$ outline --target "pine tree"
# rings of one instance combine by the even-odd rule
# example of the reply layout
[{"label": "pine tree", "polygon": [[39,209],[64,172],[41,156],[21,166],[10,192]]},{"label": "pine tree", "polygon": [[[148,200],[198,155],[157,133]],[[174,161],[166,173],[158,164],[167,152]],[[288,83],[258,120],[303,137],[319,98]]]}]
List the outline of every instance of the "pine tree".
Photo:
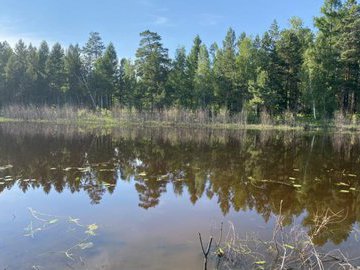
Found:
[{"label": "pine tree", "polygon": [[187,79],[188,81],[187,72],[187,59],[185,47],[181,47],[176,50],[175,58],[173,62],[172,61],[172,66],[171,70],[169,74],[168,83],[168,87],[169,89],[167,99],[167,104],[168,106],[172,105],[184,107],[189,107],[189,103],[187,93],[188,95],[188,86]]},{"label": "pine tree", "polygon": [[4,105],[4,104],[9,101],[5,99],[7,86],[6,77],[6,66],[8,62],[10,57],[12,56],[13,52],[9,44],[5,41],[4,42],[0,42],[0,98],[0,106]]},{"label": "pine tree", "polygon": [[199,35],[197,35],[194,39],[192,47],[190,52],[186,60],[186,74],[187,80],[186,78],[187,84],[186,91],[183,96],[182,104],[187,108],[194,109],[196,108],[196,104],[194,92],[195,86],[195,76],[198,65],[198,62],[200,49],[202,42]]},{"label": "pine tree", "polygon": [[85,88],[83,84],[82,77],[83,72],[84,72],[82,63],[81,58],[81,51],[79,45],[70,45],[66,52],[65,59],[65,67],[67,86],[68,89],[67,94],[68,98],[68,102],[75,104],[79,106],[86,104],[86,93]]},{"label": "pine tree", "polygon": [[241,108],[243,104],[247,103],[250,98],[251,93],[250,86],[256,79],[256,64],[257,58],[256,51],[254,47],[252,39],[243,34],[241,38],[239,39],[238,44],[238,53],[236,57],[236,83],[238,91],[239,91],[237,100],[233,101],[235,102],[238,101],[236,106]]},{"label": "pine tree", "polygon": [[225,38],[223,42],[223,47],[217,51],[216,57],[216,61],[214,64],[214,73],[216,77],[216,81],[215,96],[219,107],[225,106],[225,107],[230,113],[234,113],[238,112],[242,110],[242,103],[240,95],[241,94],[240,90],[237,86],[236,81],[236,35],[233,29],[230,28],[227,33]]},{"label": "pine tree", "polygon": [[7,84],[7,88],[5,92],[6,99],[11,103],[22,103],[27,102],[23,99],[28,88],[30,80],[29,74],[27,73],[28,65],[26,60],[28,51],[27,52],[27,47],[21,39],[15,46],[14,53],[10,57],[5,68]]},{"label": "pine tree", "polygon": [[102,55],[105,48],[104,43],[103,45],[102,39],[99,33],[97,32],[91,32],[89,36],[89,38],[82,50],[83,55],[83,59],[85,70],[87,75],[89,75],[93,69],[96,62]]},{"label": "pine tree", "polygon": [[50,92],[48,97],[47,102],[51,104],[61,105],[63,101],[64,94],[67,89],[66,84],[65,61],[64,56],[64,51],[60,44],[56,43],[52,48],[46,63],[46,72],[48,75],[49,90]]},{"label": "pine tree", "polygon": [[343,87],[346,99],[345,101],[348,112],[355,113],[360,107],[356,108],[356,104],[360,93],[359,84],[360,69],[359,65],[360,47],[360,6],[356,0],[348,0],[344,3],[340,12],[341,14],[341,22],[339,28],[339,38],[335,45],[340,50],[340,60],[343,65]]},{"label": "pine tree", "polygon": [[198,66],[196,72],[194,81],[195,83],[195,87],[196,107],[203,109],[208,109],[210,106],[212,101],[213,89],[211,69],[210,62],[209,53],[207,49],[206,45],[202,44],[200,48],[198,60]]},{"label": "pine tree", "polygon": [[165,89],[169,67],[170,62],[168,56],[168,50],[163,47],[160,35],[154,32],[147,30],[140,34],[141,38],[140,45],[136,53],[136,69],[139,80],[139,85],[143,102],[142,107],[151,110],[163,108],[166,94]]},{"label": "pine tree", "polygon": [[342,88],[342,79],[338,72],[342,69],[340,59],[340,51],[335,47],[336,43],[339,38],[339,29],[341,20],[340,11],[342,4],[340,0],[325,0],[324,4],[321,10],[322,16],[315,18],[315,25],[319,30],[316,43],[317,43],[318,49],[321,53],[322,57],[317,59],[320,61],[319,65],[323,66],[324,74],[324,83],[323,88],[324,94],[334,96],[337,100],[338,105],[341,112],[345,113],[346,109],[345,106],[346,94]]},{"label": "pine tree", "polygon": [[94,73],[94,83],[101,108],[111,108],[115,95],[118,90],[119,77],[118,60],[114,45],[111,42],[107,47],[102,57],[99,58],[95,64]]}]

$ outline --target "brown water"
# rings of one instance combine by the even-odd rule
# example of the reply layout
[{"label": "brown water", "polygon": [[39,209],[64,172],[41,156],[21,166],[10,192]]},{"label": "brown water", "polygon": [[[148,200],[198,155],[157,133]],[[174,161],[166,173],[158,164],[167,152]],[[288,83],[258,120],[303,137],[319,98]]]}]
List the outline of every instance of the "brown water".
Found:
[{"label": "brown water", "polygon": [[316,244],[326,249],[341,248],[356,255],[360,246],[354,232],[357,228],[360,215],[360,134],[251,131],[220,131],[173,129],[124,129],[87,131],[80,128],[61,126],[45,126],[17,124],[1,124],[0,132],[0,269],[202,269],[202,255],[197,236],[199,230],[205,236],[218,233],[220,223],[232,222],[240,234],[255,232],[264,239],[271,237],[275,217],[279,214],[281,200],[283,213],[287,225],[300,224],[306,230],[311,231],[313,218],[329,209],[342,215],[340,221],[329,225],[326,233],[316,239]]}]

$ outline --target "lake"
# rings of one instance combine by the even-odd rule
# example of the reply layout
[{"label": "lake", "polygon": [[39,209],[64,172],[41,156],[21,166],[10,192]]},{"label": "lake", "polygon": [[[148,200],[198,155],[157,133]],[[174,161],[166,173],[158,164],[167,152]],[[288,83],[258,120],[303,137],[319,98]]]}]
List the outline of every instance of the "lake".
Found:
[{"label": "lake", "polygon": [[[197,232],[202,232],[205,243],[210,235],[218,236],[222,221],[225,235],[232,223],[240,235],[256,234],[263,239],[271,239],[276,217],[281,213],[287,226],[298,225],[308,233],[314,228],[314,219],[329,210],[338,215],[338,221],[328,225],[325,232],[314,239],[316,245],[325,250],[340,248],[350,255],[358,256],[360,252],[357,234],[360,215],[360,135],[340,132],[320,132],[186,129],[172,128],[143,128],[87,129],[81,127],[23,123],[5,123],[0,125],[0,269],[203,269],[203,259]],[[214,267],[211,261],[210,269]]]}]

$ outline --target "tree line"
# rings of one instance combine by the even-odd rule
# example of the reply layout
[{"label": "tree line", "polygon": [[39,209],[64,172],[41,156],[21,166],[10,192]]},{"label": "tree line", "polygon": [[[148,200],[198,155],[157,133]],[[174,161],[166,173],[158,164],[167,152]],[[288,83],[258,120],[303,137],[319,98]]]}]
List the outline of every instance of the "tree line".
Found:
[{"label": "tree line", "polygon": [[281,30],[275,21],[263,35],[250,36],[245,33],[238,35],[230,28],[221,44],[214,43],[208,46],[202,42],[200,36],[196,36],[189,52],[183,47],[178,48],[173,59],[169,57],[168,49],[163,46],[161,36],[157,33],[147,30],[140,34],[140,43],[135,56],[135,60],[125,58],[119,59],[113,43],[105,46],[99,33],[92,32],[85,46],[71,45],[65,50],[60,43],[54,44],[51,49],[45,40],[37,47],[25,44],[21,39],[13,48],[5,41],[0,43],[0,107],[12,104],[54,105],[59,106],[67,104],[80,107],[107,108],[118,106],[150,111],[176,107],[191,110],[205,110],[212,114],[224,109],[232,115],[246,110],[258,115],[263,111],[275,116],[285,112],[295,114],[309,114],[315,118],[330,117],[336,110],[345,114],[357,113],[360,108],[360,6],[356,0],[325,0],[319,16],[314,19],[316,30],[305,27],[301,19],[296,17],[290,19],[290,27]]}]

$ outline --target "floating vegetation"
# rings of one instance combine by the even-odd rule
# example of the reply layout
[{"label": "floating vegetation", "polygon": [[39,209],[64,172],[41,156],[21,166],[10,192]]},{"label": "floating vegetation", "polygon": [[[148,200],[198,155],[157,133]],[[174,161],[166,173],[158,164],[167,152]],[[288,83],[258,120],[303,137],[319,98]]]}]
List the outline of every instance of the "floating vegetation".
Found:
[{"label": "floating vegetation", "polygon": [[8,165],[2,166],[0,166],[0,171],[2,171],[13,168],[13,165],[9,164]]},{"label": "floating vegetation", "polygon": [[99,172],[113,172],[116,170],[114,169],[100,169]]},{"label": "floating vegetation", "polygon": [[166,175],[159,176],[157,179],[157,181],[163,181],[167,179],[169,177],[167,173]]},{"label": "floating vegetation", "polygon": [[108,187],[114,187],[117,185],[113,184],[112,184],[104,182],[103,184],[102,182],[103,186]]},{"label": "floating vegetation", "polygon": [[[77,260],[83,262],[83,257],[74,255],[77,249],[78,251],[92,248],[94,245],[93,241],[89,241],[97,234],[98,225],[94,223],[89,225],[81,224],[79,218],[68,217],[64,217],[46,214],[37,211],[31,208],[28,208],[29,211],[33,220],[31,220],[28,226],[24,228],[25,233],[24,236],[26,237],[35,238],[36,235],[41,232],[47,230],[60,226],[60,224],[67,225],[66,227],[73,226],[65,232],[72,232],[76,231],[80,229],[80,234],[81,232],[86,235],[79,241],[79,239],[74,240],[75,243],[69,248],[63,251],[55,252],[50,252],[51,254],[58,253],[62,254],[68,259],[74,262]],[[53,233],[59,234],[59,228]]]},{"label": "floating vegetation", "polygon": [[342,182],[338,183],[335,184],[338,186],[351,186],[349,184]]},{"label": "floating vegetation", "polygon": [[98,228],[99,227],[95,224],[91,224],[87,226],[87,230],[85,232],[86,234],[94,236],[95,234],[96,236],[96,231]]},{"label": "floating vegetation", "polygon": [[295,180],[297,179],[293,177],[289,177],[289,180]]},{"label": "floating vegetation", "polygon": [[303,186],[299,184],[294,184],[293,187],[297,188],[301,188]]},{"label": "floating vegetation", "polygon": [[340,190],[340,193],[349,193],[351,191],[347,190]]},{"label": "floating vegetation", "polygon": [[77,169],[77,170],[83,173],[90,172],[90,167],[86,167],[84,168],[80,167],[75,169]]},{"label": "floating vegetation", "polygon": [[[244,237],[236,231],[233,223],[229,222],[229,229],[223,240],[223,223],[218,233],[218,241],[215,241],[215,247],[211,248],[213,235],[206,250],[214,251],[210,253],[216,264],[216,269],[275,269],[279,270],[294,269],[359,269],[360,257],[349,258],[348,255],[339,249],[331,250],[324,253],[322,249],[315,243],[317,239],[328,233],[328,227],[341,221],[345,213],[342,211],[334,212],[329,209],[317,213],[313,220],[313,229],[307,232],[299,226],[295,224],[290,227],[285,224],[286,220],[282,212],[282,200],[280,206],[280,215],[274,216],[275,224],[273,230],[273,236],[271,240],[265,241],[257,234],[248,234]],[[204,270],[208,269],[207,264],[208,259],[200,236],[200,243],[204,256]],[[221,249],[221,257],[217,251]]]}]

